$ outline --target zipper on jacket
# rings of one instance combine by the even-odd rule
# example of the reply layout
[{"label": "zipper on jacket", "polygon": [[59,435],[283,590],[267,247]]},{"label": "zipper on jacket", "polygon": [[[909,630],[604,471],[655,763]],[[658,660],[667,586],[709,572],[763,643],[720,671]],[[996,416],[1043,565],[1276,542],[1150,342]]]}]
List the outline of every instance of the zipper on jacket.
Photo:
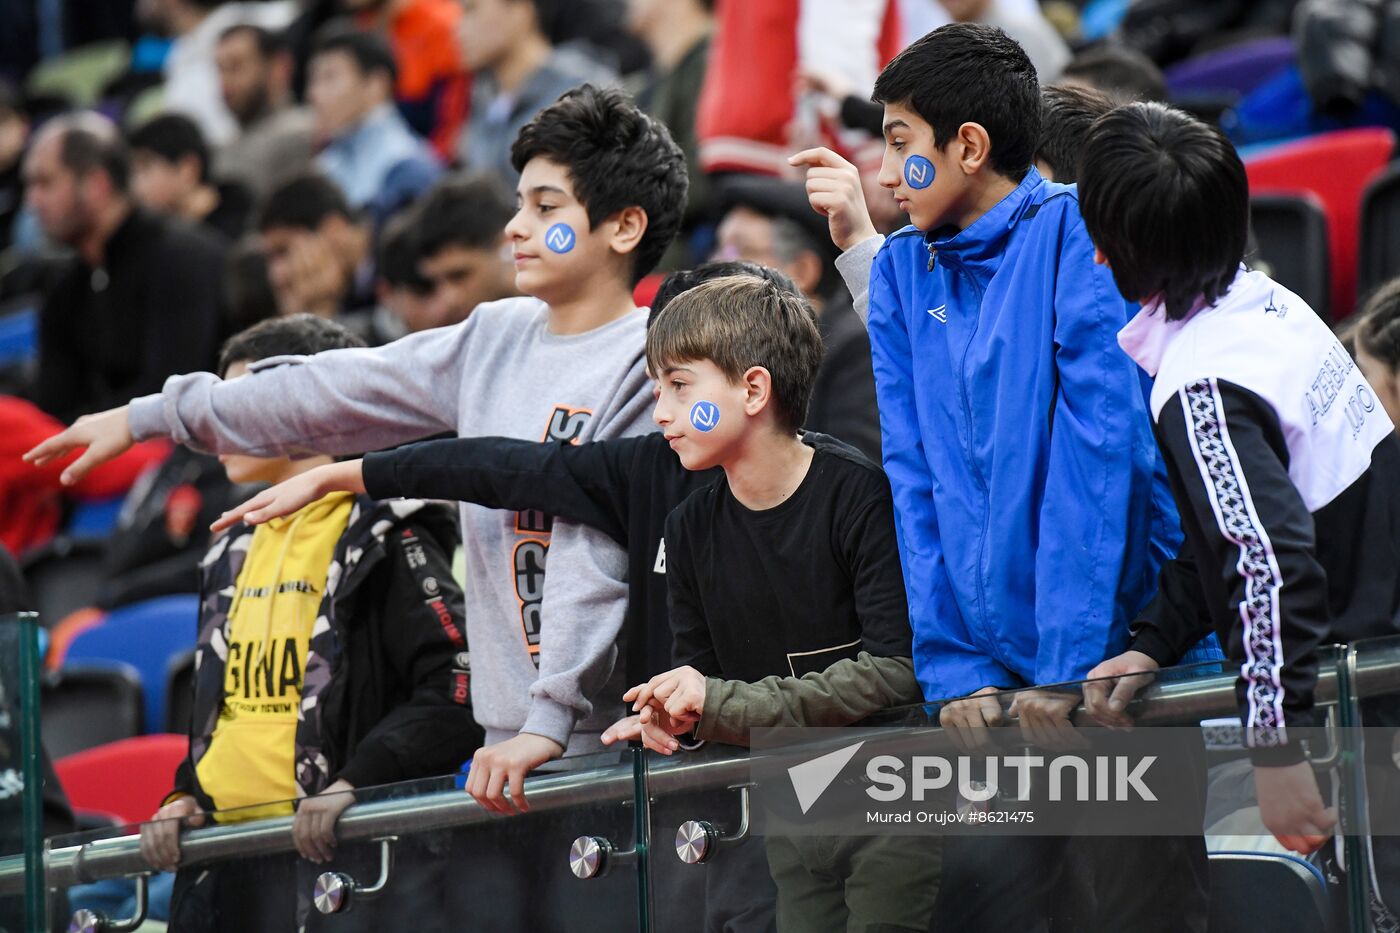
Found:
[{"label": "zipper on jacket", "polygon": [[985,585],[985,550],[989,521],[989,501],[987,484],[976,457],[973,420],[966,378],[967,359],[979,328],[981,316],[980,312],[985,296],[985,292],[975,278],[966,272],[962,265],[945,257],[944,262],[953,273],[966,279],[977,293],[978,313],[973,323],[972,330],[964,347],[958,371],[959,392],[968,434],[967,458],[981,493],[981,528],[978,538],[977,568],[976,577],[978,605],[978,625],[989,644],[995,647],[996,641],[987,629]]}]

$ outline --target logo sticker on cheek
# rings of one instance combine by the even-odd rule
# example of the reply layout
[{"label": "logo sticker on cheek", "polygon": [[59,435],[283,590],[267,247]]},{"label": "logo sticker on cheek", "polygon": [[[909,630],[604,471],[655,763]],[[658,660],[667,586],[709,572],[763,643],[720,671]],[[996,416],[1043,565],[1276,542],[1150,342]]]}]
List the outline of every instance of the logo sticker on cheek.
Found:
[{"label": "logo sticker on cheek", "polygon": [[573,249],[576,242],[576,236],[574,230],[567,223],[556,223],[547,230],[545,237],[546,244],[550,250],[558,254],[568,253]]},{"label": "logo sticker on cheek", "polygon": [[703,400],[695,403],[690,411],[690,422],[699,431],[707,433],[716,427],[720,419],[720,410],[716,404]]},{"label": "logo sticker on cheek", "polygon": [[929,159],[918,155],[911,155],[904,164],[904,178],[913,189],[923,189],[932,184],[935,174],[934,166]]}]

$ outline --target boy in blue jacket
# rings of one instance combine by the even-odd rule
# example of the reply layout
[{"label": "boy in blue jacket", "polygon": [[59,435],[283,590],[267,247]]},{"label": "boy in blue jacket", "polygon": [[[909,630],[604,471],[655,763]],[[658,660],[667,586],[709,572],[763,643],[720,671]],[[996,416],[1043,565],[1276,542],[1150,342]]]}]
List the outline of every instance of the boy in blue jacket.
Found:
[{"label": "boy in blue jacket", "polygon": [[[1117,346],[1116,333],[1131,316],[1107,269],[1096,266],[1074,188],[1046,182],[1032,165],[1042,120],[1036,73],[1022,49],[996,28],[958,23],[927,34],[894,59],[877,80],[874,98],[884,104],[885,156],[880,179],[912,221],[879,246],[869,277],[869,325],[887,473],[891,482],[913,630],[916,673],[928,700],[945,700],[939,719],[970,745],[982,744],[983,728],[1003,721],[997,690],[1077,680],[1128,644],[1128,622],[1153,594],[1156,568],[1176,547],[1180,535],[1165,485],[1153,489],[1159,462],[1140,376]],[[1045,923],[1060,840],[1026,839],[1002,842],[949,839],[944,891],[962,889],[963,895],[938,913],[946,929],[1033,929]],[[1164,883],[1152,894],[1173,900],[1170,912],[1145,910],[1138,892],[1123,892],[1122,903],[1098,884],[1098,914],[1121,924],[1127,911],[1144,913],[1133,929],[1204,927],[1203,853],[1199,840],[1152,840],[1148,856]],[[1031,738],[1065,729],[1079,693],[1031,690],[1017,694],[1011,710]],[[804,155],[813,205],[829,214],[839,244],[838,171]],[[851,248],[839,263],[851,280],[876,240]],[[951,873],[966,870],[970,892]]]}]

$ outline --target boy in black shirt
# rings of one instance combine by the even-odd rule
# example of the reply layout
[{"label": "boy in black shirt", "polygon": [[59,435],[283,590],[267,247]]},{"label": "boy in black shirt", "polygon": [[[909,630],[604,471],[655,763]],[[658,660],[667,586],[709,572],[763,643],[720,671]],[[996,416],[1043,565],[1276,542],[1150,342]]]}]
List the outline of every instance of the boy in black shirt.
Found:
[{"label": "boy in black shirt", "polygon": [[[665,555],[676,670],[655,680],[678,677],[703,693],[707,677],[755,681],[821,672],[838,663],[872,658],[909,658],[912,638],[902,576],[897,560],[891,494],[883,472],[852,448],[826,438],[809,445],[799,434],[823,348],[813,314],[804,300],[755,277],[735,276],[707,282],[674,299],[652,324],[647,341],[648,367],[658,381],[655,420],[683,465],[692,471],[722,467],[724,476],[682,502],[666,522]],[[841,839],[768,838],[768,862],[778,889],[779,929],[927,929],[938,886],[939,863],[936,839],[888,836]],[[656,748],[656,732],[630,716],[605,736],[612,741],[645,733],[648,744]],[[660,699],[648,709],[647,719],[671,734],[690,727],[665,715]],[[630,692],[640,708],[650,703],[647,684]],[[676,747],[669,734],[660,747]]]}]

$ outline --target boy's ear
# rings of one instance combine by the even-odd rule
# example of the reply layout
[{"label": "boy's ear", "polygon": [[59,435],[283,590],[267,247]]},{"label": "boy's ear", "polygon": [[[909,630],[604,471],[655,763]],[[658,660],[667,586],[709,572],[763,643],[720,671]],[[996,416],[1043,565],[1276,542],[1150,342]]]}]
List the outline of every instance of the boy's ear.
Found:
[{"label": "boy's ear", "polygon": [[957,161],[965,175],[975,175],[988,165],[991,148],[991,140],[987,131],[980,123],[968,122],[960,125],[955,141],[960,147],[961,151]]},{"label": "boy's ear", "polygon": [[624,255],[631,253],[639,246],[648,226],[648,218],[644,209],[635,205],[624,208],[605,221],[609,230],[608,240],[610,248],[616,253]]},{"label": "boy's ear", "polygon": [[744,408],[746,415],[751,417],[756,416],[766,408],[772,396],[772,378],[770,373],[765,367],[755,366],[750,368],[744,373],[742,381],[745,392]]}]

